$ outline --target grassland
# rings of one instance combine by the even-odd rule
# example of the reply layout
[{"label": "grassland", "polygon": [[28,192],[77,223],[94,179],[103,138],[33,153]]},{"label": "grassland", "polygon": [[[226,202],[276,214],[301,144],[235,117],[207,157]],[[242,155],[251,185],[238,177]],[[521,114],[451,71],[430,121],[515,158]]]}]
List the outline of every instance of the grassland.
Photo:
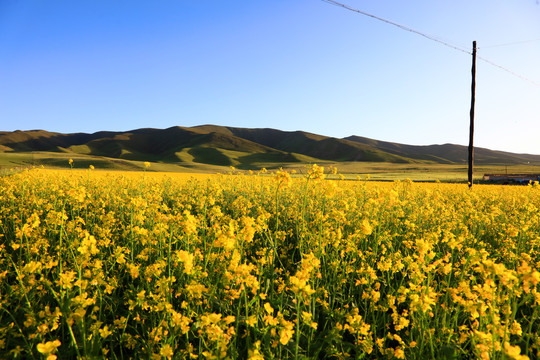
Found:
[{"label": "grassland", "polygon": [[[320,161],[316,163],[324,166],[337,168],[344,178],[350,180],[355,180],[369,176],[371,180],[387,181],[406,180],[425,182],[467,182],[467,166],[454,164],[410,163],[405,164],[382,162],[348,162]],[[56,152],[9,152],[0,154],[0,169],[43,167],[50,169],[70,169],[69,159],[73,159],[73,168],[78,169],[88,169],[91,164],[97,170],[143,171],[145,161],[130,160],[90,155]],[[226,166],[195,162],[193,154],[183,151],[174,155],[183,161],[173,163],[161,161],[151,162],[152,166],[147,170],[151,172],[192,173],[231,173],[231,166],[235,168],[233,173],[249,173],[250,169],[256,172],[263,168],[270,170],[283,169],[296,172],[300,176],[306,173],[309,164],[315,163],[315,159],[298,155],[295,162],[280,162],[278,157],[272,161],[268,161],[269,155],[261,156],[256,154],[248,155],[228,150],[224,154],[229,158],[243,158],[244,164],[250,165],[237,168],[233,165]],[[475,165],[474,180],[479,183],[485,173],[540,173],[540,165],[486,165]]]},{"label": "grassland", "polygon": [[[63,134],[39,130],[7,132],[0,132],[0,166],[44,166],[50,168],[65,168],[69,157],[75,160],[75,167],[86,168],[91,164],[100,169],[137,170],[142,168],[145,161],[153,163],[152,169],[162,171],[216,172],[232,166],[240,170],[277,169],[281,167],[301,169],[307,164],[336,165],[343,173],[352,174],[372,173],[376,179],[392,180],[407,177],[417,180],[464,181],[459,169],[467,164],[468,150],[465,146],[449,144],[423,146],[398,144],[355,136],[341,139],[299,131],[283,131],[275,129],[255,129],[205,125],[192,127],[173,127],[166,129],[138,129],[121,132],[108,132]],[[475,164],[482,166],[493,164],[497,166],[524,167],[529,171],[540,168],[540,155],[518,154],[479,148],[475,148]]]},{"label": "grassland", "polygon": [[148,171],[26,170],[0,179],[0,358],[55,358],[244,359],[459,359],[532,359],[540,357],[540,187],[476,186],[471,190],[463,184],[326,180],[339,175],[314,165],[294,175],[284,171],[223,175],[152,172]]}]

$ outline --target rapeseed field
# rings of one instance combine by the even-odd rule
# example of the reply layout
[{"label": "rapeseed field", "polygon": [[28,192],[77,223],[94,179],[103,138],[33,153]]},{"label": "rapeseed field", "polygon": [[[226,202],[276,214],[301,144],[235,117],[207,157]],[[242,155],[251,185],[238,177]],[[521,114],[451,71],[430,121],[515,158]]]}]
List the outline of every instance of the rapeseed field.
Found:
[{"label": "rapeseed field", "polygon": [[421,184],[408,181],[384,183],[365,180],[351,181],[329,180],[323,168],[313,165],[302,175],[283,172],[225,175],[182,175],[119,172],[30,170],[0,178],[0,359],[130,359],[474,359],[540,359],[540,186],[474,186],[470,191],[465,184]]}]

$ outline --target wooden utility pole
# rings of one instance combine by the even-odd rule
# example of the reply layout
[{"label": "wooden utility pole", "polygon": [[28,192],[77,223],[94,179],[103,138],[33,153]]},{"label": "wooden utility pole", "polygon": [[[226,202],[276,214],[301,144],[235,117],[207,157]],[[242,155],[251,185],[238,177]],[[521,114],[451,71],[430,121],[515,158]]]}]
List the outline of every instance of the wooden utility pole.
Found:
[{"label": "wooden utility pole", "polygon": [[472,64],[472,74],[471,97],[470,120],[469,148],[468,146],[468,185],[470,189],[473,184],[473,172],[474,150],[473,144],[474,130],[474,121],[475,99],[476,77],[476,54],[477,46],[476,41],[473,41]]}]

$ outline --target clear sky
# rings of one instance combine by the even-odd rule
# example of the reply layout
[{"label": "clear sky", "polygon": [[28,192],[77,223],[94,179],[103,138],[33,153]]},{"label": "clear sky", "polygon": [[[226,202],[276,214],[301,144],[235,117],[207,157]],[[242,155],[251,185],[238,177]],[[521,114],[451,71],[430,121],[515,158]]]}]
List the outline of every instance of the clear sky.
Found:
[{"label": "clear sky", "polygon": [[[0,0],[0,131],[40,129],[66,133],[75,132],[122,131],[145,127],[161,128],[213,124],[238,127],[267,127],[285,130],[302,130],[335,137],[358,135],[380,140],[419,145],[450,143],[468,145],[471,74],[471,55],[369,17],[317,0],[160,0],[156,1],[120,0]],[[540,4],[534,0],[340,0],[349,6],[409,27],[471,52],[473,39],[478,42],[479,56],[540,84]],[[475,146],[514,152],[540,154],[540,87],[478,59]]]}]

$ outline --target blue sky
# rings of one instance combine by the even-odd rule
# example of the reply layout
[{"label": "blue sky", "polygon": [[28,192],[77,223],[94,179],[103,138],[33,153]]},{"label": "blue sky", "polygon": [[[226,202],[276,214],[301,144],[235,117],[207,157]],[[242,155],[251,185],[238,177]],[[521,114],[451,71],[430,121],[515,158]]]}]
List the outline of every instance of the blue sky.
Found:
[{"label": "blue sky", "polygon": [[[450,143],[468,145],[471,71],[471,55],[357,13],[317,0],[210,1],[64,0],[0,0],[0,131],[39,129],[67,133],[71,132],[122,131],[145,127],[161,128],[213,124],[238,127],[269,127],[284,130],[302,130],[335,137],[358,135],[381,140],[420,145]],[[478,41],[478,55],[540,85],[540,6],[536,0],[341,0],[344,4],[409,27],[470,52],[473,40]],[[478,59],[475,145],[498,150],[540,154],[540,87]]]}]

